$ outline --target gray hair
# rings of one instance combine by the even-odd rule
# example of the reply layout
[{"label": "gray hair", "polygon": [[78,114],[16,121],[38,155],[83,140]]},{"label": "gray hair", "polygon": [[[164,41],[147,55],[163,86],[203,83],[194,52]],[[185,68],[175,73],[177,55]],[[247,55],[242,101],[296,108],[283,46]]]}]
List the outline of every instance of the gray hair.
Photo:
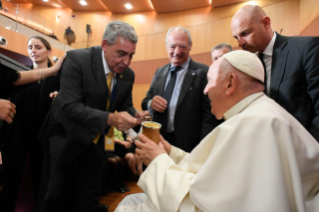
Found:
[{"label": "gray hair", "polygon": [[230,52],[233,50],[230,44],[226,43],[222,43],[218,44],[212,48],[211,52],[212,54],[214,50],[219,50],[225,48],[227,48],[229,51]]},{"label": "gray hair", "polygon": [[191,47],[192,43],[192,40],[191,35],[189,31],[189,30],[184,27],[180,26],[176,26],[178,27],[171,27],[168,31],[166,36],[166,40],[165,41],[166,45],[168,44],[168,40],[169,36],[173,30],[181,30],[185,33],[187,34],[189,42],[188,43]]},{"label": "gray hair", "polygon": [[107,41],[109,45],[112,45],[117,42],[117,40],[119,36],[126,40],[130,40],[133,43],[137,43],[138,41],[138,37],[133,27],[129,24],[122,21],[115,20],[115,21],[109,23],[106,27],[105,31],[103,35],[103,41],[104,39]]}]

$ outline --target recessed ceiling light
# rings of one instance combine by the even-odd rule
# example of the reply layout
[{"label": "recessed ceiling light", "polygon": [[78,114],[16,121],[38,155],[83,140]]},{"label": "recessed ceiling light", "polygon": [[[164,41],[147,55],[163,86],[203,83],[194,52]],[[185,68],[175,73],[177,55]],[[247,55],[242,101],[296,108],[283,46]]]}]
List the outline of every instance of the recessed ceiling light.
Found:
[{"label": "recessed ceiling light", "polygon": [[248,4],[251,5],[257,5],[257,1],[249,1]]},{"label": "recessed ceiling light", "polygon": [[128,9],[132,9],[132,5],[128,3],[124,5],[126,6],[125,7]]},{"label": "recessed ceiling light", "polygon": [[82,0],[78,2],[80,3],[80,4],[84,6],[88,4],[87,3],[85,0]]},{"label": "recessed ceiling light", "polygon": [[48,2],[48,0],[43,0],[44,2]]}]

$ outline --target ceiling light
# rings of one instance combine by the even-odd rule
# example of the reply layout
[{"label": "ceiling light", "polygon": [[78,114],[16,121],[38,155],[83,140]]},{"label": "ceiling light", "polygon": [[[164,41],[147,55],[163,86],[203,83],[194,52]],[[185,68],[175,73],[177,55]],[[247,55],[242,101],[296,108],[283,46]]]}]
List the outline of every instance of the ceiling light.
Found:
[{"label": "ceiling light", "polygon": [[126,6],[125,7],[128,9],[132,9],[132,5],[128,3],[124,5]]},{"label": "ceiling light", "polygon": [[258,5],[257,1],[250,1],[249,0],[248,5]]},{"label": "ceiling light", "polygon": [[48,2],[48,0],[43,0],[44,2]]},{"label": "ceiling light", "polygon": [[87,3],[85,0],[82,0],[78,2],[80,3],[80,4],[84,6],[88,4]]}]

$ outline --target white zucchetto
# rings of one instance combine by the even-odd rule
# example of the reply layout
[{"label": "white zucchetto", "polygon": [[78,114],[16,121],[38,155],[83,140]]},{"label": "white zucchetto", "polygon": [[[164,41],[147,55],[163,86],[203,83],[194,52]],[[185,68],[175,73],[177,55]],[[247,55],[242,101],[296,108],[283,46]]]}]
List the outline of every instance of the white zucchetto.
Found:
[{"label": "white zucchetto", "polygon": [[254,54],[247,51],[241,50],[237,50],[228,53],[222,56],[224,57],[231,65],[240,71],[263,82],[264,82],[264,69],[262,64],[259,58]]}]

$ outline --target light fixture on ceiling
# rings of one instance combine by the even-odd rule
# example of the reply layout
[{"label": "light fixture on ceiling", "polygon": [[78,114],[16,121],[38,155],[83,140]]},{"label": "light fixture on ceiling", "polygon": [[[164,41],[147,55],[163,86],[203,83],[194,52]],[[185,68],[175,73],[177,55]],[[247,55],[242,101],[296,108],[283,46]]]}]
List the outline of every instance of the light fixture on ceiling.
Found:
[{"label": "light fixture on ceiling", "polygon": [[88,3],[84,0],[79,1],[80,4],[84,6],[88,5],[86,4]]},{"label": "light fixture on ceiling", "polygon": [[43,0],[44,2],[48,2],[48,0]]},{"label": "light fixture on ceiling", "polygon": [[248,5],[258,5],[257,1],[250,1],[249,0]]},{"label": "light fixture on ceiling", "polygon": [[124,5],[127,9],[132,9],[132,5],[128,3]]}]

